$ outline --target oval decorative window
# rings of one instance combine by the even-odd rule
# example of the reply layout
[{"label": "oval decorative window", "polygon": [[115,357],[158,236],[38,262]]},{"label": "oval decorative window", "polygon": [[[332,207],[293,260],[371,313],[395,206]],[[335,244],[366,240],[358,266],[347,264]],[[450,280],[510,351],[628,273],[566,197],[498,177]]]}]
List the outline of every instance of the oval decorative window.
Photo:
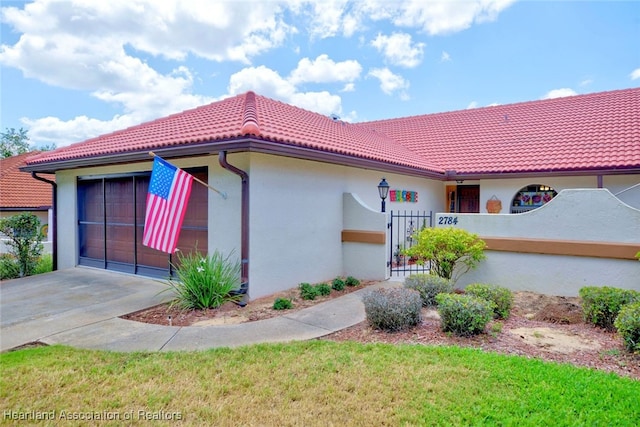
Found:
[{"label": "oval decorative window", "polygon": [[557,193],[554,189],[548,186],[536,184],[524,187],[516,193],[512,201],[510,211],[512,213],[524,213],[540,207],[547,203],[555,197]]}]

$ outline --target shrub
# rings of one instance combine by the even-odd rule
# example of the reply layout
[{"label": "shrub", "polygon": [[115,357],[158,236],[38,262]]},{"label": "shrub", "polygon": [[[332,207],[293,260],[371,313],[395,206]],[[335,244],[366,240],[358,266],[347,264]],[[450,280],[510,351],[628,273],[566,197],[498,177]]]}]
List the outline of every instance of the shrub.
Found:
[{"label": "shrub", "polygon": [[304,282],[299,285],[300,293],[301,298],[305,300],[315,300],[315,298],[319,295],[318,290],[317,288],[309,283]]},{"label": "shrub", "polygon": [[363,297],[363,301],[367,320],[373,328],[391,332],[402,330],[419,324],[421,320],[421,308],[422,304],[420,296],[418,292],[414,290],[403,288],[379,288],[367,293]]},{"label": "shrub", "polygon": [[341,291],[344,290],[345,286],[345,282],[342,278],[338,277],[337,277],[333,279],[332,284],[332,288],[337,291]]},{"label": "shrub", "polygon": [[354,277],[352,276],[348,276],[345,281],[345,283],[346,285],[351,287],[358,286],[360,283],[360,281]]},{"label": "shrub", "polygon": [[17,261],[13,255],[9,254],[0,254],[0,280],[5,280],[12,279],[20,277],[20,267]]},{"label": "shrub", "polygon": [[229,301],[241,300],[242,296],[231,292],[239,289],[241,265],[238,260],[231,261],[232,253],[225,257],[217,249],[213,254],[205,257],[192,253],[185,255],[177,251],[176,279],[170,278],[168,282],[169,290],[173,290],[178,296],[170,305],[177,305],[184,309],[195,309],[216,308]]},{"label": "shrub", "polygon": [[19,267],[19,277],[33,275],[37,264],[43,250],[42,237],[40,230],[40,221],[34,214],[28,213],[23,213],[9,217],[0,219],[0,232],[7,238],[6,245],[10,254],[14,255]]},{"label": "shrub", "polygon": [[41,256],[37,263],[36,267],[35,268],[34,274],[40,274],[50,272],[53,270],[53,259],[51,254],[46,254],[42,256]]},{"label": "shrub", "polygon": [[449,280],[433,274],[414,274],[407,277],[404,282],[404,287],[418,291],[421,297],[423,306],[435,306],[436,304],[435,297],[440,293],[449,293],[453,292],[453,285]]},{"label": "shrub", "polygon": [[614,323],[615,326],[622,338],[626,349],[631,352],[640,352],[640,302],[635,302],[622,307]]},{"label": "shrub", "polygon": [[490,301],[494,303],[494,318],[504,319],[508,318],[513,304],[513,296],[512,291],[502,286],[483,284],[470,284],[465,289],[466,293]]},{"label": "shrub", "polygon": [[484,250],[487,244],[475,234],[470,233],[465,230],[452,227],[446,228],[431,228],[427,227],[419,231],[414,237],[414,245],[403,251],[403,254],[412,258],[420,265],[430,261],[430,271],[441,277],[451,280],[454,284],[460,276],[476,266],[485,257]]},{"label": "shrub", "polygon": [[640,292],[636,291],[604,286],[602,287],[590,286],[579,289],[579,295],[582,300],[583,315],[585,322],[610,330],[615,330],[614,322],[622,307],[627,304],[640,301]]},{"label": "shrub", "polygon": [[330,295],[331,291],[331,286],[326,283],[322,283],[315,285],[315,288],[318,294],[318,295],[325,296]]},{"label": "shrub", "polygon": [[436,296],[436,301],[438,305],[438,309],[441,319],[441,326],[444,332],[451,332],[460,336],[472,336],[484,332],[486,326],[493,316],[493,303],[489,301],[470,295],[448,294],[442,293]]},{"label": "shrub", "polygon": [[293,304],[291,299],[283,298],[276,298],[273,305],[273,309],[276,310],[284,310],[291,309],[293,308]]}]

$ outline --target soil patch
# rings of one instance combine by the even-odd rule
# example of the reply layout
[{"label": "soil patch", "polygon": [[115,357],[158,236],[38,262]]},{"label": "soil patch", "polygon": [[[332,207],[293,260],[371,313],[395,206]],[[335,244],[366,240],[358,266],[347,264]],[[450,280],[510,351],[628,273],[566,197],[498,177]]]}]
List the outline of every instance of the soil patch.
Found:
[{"label": "soil patch", "polygon": [[[487,332],[470,338],[461,338],[441,331],[439,315],[435,310],[424,308],[422,314],[422,322],[413,329],[392,333],[372,329],[366,321],[321,338],[333,341],[357,341],[365,343],[374,343],[438,345],[453,345],[478,348],[483,350],[576,365],[610,372],[640,380],[640,356],[626,353],[620,335],[583,323],[580,298],[537,294],[533,292],[514,292],[514,305],[510,317],[505,320],[491,322],[487,328]],[[288,314],[349,293],[370,285],[375,282],[363,282],[360,286],[347,288],[343,291],[334,291],[328,296],[319,297],[314,300],[302,300],[296,288],[252,301],[244,307],[229,303],[212,310],[195,310],[183,311],[165,304],[124,316],[125,319],[163,325],[184,326],[202,326],[250,322]],[[281,311],[273,309],[273,302],[279,297],[292,299],[294,309]]]}]

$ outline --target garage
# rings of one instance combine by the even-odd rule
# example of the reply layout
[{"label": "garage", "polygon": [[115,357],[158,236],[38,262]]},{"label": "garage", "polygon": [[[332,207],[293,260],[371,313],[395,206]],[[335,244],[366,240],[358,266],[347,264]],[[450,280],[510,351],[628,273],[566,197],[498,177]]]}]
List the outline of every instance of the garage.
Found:
[{"label": "garage", "polygon": [[[150,172],[99,176],[82,176],[77,178],[78,264],[93,267],[154,277],[166,277],[172,273],[172,265],[175,265],[175,256],[142,245],[146,200],[150,179]],[[200,185],[193,185],[191,194],[182,226],[178,246],[179,251],[186,252],[196,251],[207,254],[207,187]],[[207,182],[207,168],[196,168],[185,170],[202,181]]]}]

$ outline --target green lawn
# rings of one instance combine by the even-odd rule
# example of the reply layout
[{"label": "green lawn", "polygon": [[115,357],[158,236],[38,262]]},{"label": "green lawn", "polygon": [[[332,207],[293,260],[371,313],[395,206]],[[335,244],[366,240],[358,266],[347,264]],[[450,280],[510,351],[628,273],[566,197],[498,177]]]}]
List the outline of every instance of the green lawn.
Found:
[{"label": "green lawn", "polygon": [[55,417],[56,422],[77,418],[84,418],[63,425],[86,424],[89,417],[112,418],[112,421],[90,421],[99,425],[142,424],[153,418],[165,418],[164,424],[233,426],[244,425],[269,426],[298,425],[310,426],[451,425],[610,426],[637,425],[640,420],[640,381],[576,367],[453,347],[347,343],[312,341],[289,344],[262,345],[186,353],[122,353],[80,350],[59,346],[33,348],[0,354],[0,409],[3,414],[2,423],[15,423],[15,417]]}]

